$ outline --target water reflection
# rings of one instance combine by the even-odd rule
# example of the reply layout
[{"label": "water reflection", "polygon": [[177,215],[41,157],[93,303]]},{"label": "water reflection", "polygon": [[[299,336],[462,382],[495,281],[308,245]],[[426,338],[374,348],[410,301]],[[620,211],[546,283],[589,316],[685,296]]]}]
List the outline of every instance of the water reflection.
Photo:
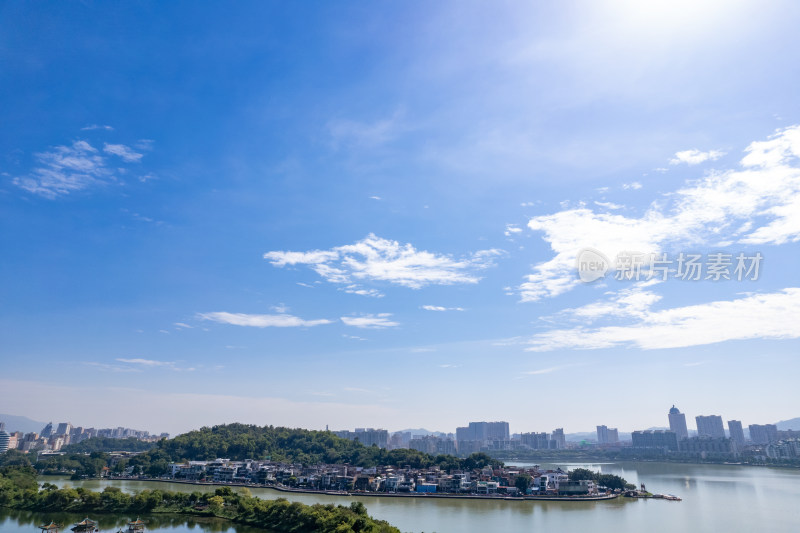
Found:
[{"label": "water reflection", "polygon": [[[215,518],[195,517],[173,514],[140,515],[146,523],[148,532],[168,531],[172,532],[183,531],[193,531],[213,533],[264,533],[264,529],[250,527]],[[38,526],[44,523],[55,522],[64,526],[63,531],[68,531],[71,526],[84,518],[83,514],[51,512],[38,512],[0,508],[0,531],[7,532],[23,531],[28,532],[38,531]],[[91,518],[98,522],[98,526],[101,531],[117,531],[126,528],[128,522],[136,518],[132,516],[101,514],[92,514]]]}]

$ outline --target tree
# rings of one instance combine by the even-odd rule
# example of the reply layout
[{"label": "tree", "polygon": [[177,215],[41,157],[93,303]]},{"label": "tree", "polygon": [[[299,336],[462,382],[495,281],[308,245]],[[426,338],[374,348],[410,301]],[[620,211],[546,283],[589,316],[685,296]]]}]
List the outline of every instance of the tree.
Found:
[{"label": "tree", "polygon": [[522,473],[516,477],[515,485],[521,493],[526,494],[532,482],[532,477],[526,473]]}]

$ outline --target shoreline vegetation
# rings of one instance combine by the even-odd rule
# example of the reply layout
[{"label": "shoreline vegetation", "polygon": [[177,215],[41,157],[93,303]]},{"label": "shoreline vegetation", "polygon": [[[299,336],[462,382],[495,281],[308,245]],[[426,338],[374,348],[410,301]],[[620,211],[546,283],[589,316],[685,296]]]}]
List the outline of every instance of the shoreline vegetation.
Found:
[{"label": "shoreline vegetation", "polygon": [[283,499],[265,500],[252,496],[246,487],[235,493],[230,487],[220,487],[213,492],[175,492],[146,489],[134,495],[130,495],[115,487],[107,487],[101,492],[90,491],[83,488],[59,488],[48,482],[39,487],[36,470],[29,466],[11,465],[0,467],[0,506],[16,510],[100,514],[173,514],[191,517],[211,517],[277,532],[370,533],[400,533],[399,529],[384,521],[371,518],[362,502],[353,502],[348,506],[328,504],[308,505]]}]

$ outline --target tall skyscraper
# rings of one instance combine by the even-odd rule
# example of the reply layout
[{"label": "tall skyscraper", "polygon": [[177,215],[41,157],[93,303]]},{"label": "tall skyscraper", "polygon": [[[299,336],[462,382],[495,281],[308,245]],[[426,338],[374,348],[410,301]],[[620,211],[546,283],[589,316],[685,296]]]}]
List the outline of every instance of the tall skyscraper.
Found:
[{"label": "tall skyscraper", "polygon": [[728,426],[730,438],[734,440],[739,447],[743,446],[745,442],[745,438],[741,421],[733,420],[728,421]]},{"label": "tall skyscraper", "polygon": [[558,428],[552,431],[552,439],[554,442],[554,449],[562,449],[566,448],[566,441],[564,432],[563,428]]},{"label": "tall skyscraper", "polygon": [[670,430],[676,434],[678,440],[688,438],[688,431],[685,416],[673,405],[668,414]]},{"label": "tall skyscraper", "polygon": [[777,426],[773,424],[760,425],[758,424],[752,424],[748,426],[751,441],[756,444],[768,444],[777,441]]},{"label": "tall skyscraper", "polygon": [[614,444],[618,442],[618,432],[617,428],[609,428],[605,425],[597,426],[597,434],[598,444]]},{"label": "tall skyscraper", "polygon": [[0,429],[0,454],[6,452],[9,448],[11,437],[4,429]]},{"label": "tall skyscraper", "polygon": [[713,415],[703,416],[701,415],[696,417],[697,429],[699,437],[725,438],[724,428],[722,418],[717,415]]}]

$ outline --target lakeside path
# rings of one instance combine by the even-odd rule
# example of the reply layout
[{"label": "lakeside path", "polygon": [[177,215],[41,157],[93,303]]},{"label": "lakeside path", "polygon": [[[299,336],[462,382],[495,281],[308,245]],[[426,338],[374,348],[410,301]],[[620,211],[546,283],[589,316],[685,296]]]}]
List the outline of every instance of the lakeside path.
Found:
[{"label": "lakeside path", "polygon": [[167,479],[151,478],[108,477],[107,480],[132,481],[171,483],[202,486],[216,486],[239,487],[266,489],[285,493],[351,497],[377,497],[400,498],[488,500],[493,501],[548,501],[571,502],[584,502],[614,500],[620,496],[617,494],[607,494],[594,496],[580,497],[550,496],[528,496],[516,497],[497,495],[449,494],[423,493],[392,493],[370,492],[327,491],[308,489],[297,489],[280,486],[243,483],[207,482]]}]

